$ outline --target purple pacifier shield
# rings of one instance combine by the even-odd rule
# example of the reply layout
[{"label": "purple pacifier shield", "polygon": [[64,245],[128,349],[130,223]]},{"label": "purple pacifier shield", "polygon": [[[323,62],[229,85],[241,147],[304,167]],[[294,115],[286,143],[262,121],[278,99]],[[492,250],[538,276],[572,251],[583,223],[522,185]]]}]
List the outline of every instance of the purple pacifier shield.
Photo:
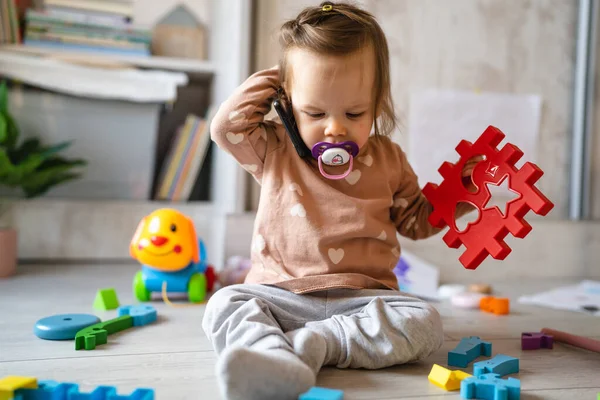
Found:
[{"label": "purple pacifier shield", "polygon": [[351,141],[343,141],[345,142],[337,143],[319,142],[314,145],[311,152],[313,157],[317,160],[321,154],[326,150],[333,148],[338,148],[346,150],[350,154],[354,157],[358,154],[359,150],[358,146],[355,142]]}]

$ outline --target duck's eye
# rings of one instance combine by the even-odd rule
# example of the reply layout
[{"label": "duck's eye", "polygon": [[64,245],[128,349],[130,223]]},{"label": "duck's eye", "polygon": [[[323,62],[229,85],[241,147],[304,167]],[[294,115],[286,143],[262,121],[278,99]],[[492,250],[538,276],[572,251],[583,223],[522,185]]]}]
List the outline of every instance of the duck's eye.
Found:
[{"label": "duck's eye", "polygon": [[175,224],[171,224],[170,229],[172,232],[176,232],[177,228]]}]

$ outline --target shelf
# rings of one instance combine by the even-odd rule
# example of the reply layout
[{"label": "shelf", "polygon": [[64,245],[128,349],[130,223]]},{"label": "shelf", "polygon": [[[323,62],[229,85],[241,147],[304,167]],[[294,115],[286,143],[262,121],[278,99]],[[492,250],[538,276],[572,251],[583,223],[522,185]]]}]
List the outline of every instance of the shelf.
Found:
[{"label": "shelf", "polygon": [[60,49],[18,45],[0,45],[0,57],[2,52],[8,52],[49,57],[83,62],[87,64],[94,63],[109,65],[112,63],[125,64],[139,68],[158,69],[172,71],[192,73],[214,74],[216,69],[212,63],[208,61],[178,58],[152,56],[148,57],[104,54],[98,54],[86,53]]}]

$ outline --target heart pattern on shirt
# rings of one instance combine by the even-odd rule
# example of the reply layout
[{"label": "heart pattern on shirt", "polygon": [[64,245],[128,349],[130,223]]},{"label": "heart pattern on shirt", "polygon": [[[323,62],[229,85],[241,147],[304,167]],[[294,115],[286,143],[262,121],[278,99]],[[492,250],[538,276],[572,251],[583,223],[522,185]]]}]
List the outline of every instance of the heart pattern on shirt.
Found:
[{"label": "heart pattern on shirt", "polygon": [[382,241],[385,241],[387,239],[387,235],[385,231],[382,231],[380,235],[376,238]]},{"label": "heart pattern on shirt", "polygon": [[358,161],[364,164],[369,167],[373,164],[373,159],[371,155],[367,155],[357,158]]},{"label": "heart pattern on shirt", "polygon": [[227,140],[232,144],[236,145],[243,141],[244,137],[245,136],[241,133],[235,134],[232,132],[228,132],[226,135]]},{"label": "heart pattern on shirt", "polygon": [[340,248],[336,249],[330,248],[328,251],[328,255],[330,259],[333,263],[337,265],[343,258],[345,254],[344,250]]},{"label": "heart pattern on shirt", "polygon": [[297,192],[300,196],[303,196],[303,192],[301,187],[296,183],[295,184],[294,182],[289,185],[289,190],[293,192]]},{"label": "heart pattern on shirt", "polygon": [[359,170],[354,170],[345,177],[345,179],[349,184],[354,185],[358,182],[361,176],[361,171]]},{"label": "heart pattern on shirt", "polygon": [[253,245],[252,247],[255,252],[260,253],[266,248],[266,243],[263,236],[259,234],[257,234],[254,239]]},{"label": "heart pattern on shirt", "polygon": [[394,199],[393,206],[397,208],[401,208],[399,207],[406,208],[408,205],[408,201],[407,199],[398,197]]},{"label": "heart pattern on shirt", "polygon": [[303,218],[307,217],[306,216],[306,211],[303,205],[299,203],[298,203],[291,208],[290,212],[292,216],[297,216]]},{"label": "heart pattern on shirt", "polygon": [[245,113],[244,115],[243,113],[233,110],[235,111],[230,112],[228,116],[229,120],[231,123],[235,123],[240,122],[246,119]]},{"label": "heart pattern on shirt", "polygon": [[408,221],[406,227],[407,230],[411,229],[416,220],[416,216],[412,216]]},{"label": "heart pattern on shirt", "polygon": [[257,171],[258,170],[258,166],[255,164],[243,164],[242,167],[248,171],[253,173]]}]

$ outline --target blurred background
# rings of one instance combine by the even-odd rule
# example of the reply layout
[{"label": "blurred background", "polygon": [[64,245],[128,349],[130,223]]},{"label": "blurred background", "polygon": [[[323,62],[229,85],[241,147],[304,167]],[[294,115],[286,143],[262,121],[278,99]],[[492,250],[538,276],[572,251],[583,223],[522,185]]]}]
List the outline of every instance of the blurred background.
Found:
[{"label": "blurred background", "polygon": [[[249,254],[253,218],[259,197],[258,185],[233,160],[210,143],[208,128],[213,110],[252,72],[275,65],[279,58],[277,30],[284,21],[315,2],[292,0],[0,0],[0,77],[6,84],[7,112],[18,129],[20,143],[29,143],[29,149],[0,136],[0,149],[13,152],[12,165],[0,162],[0,189],[3,225],[18,233],[17,256],[20,263],[130,262],[127,246],[140,218],[158,207],[176,207],[193,218],[217,269],[231,256]],[[556,206],[547,216],[526,215],[534,230],[524,239],[506,239],[513,251],[505,261],[486,260],[477,271],[465,271],[457,260],[463,250],[449,249],[438,236],[418,243],[402,239],[403,247],[440,269],[440,280],[487,281],[509,277],[600,277],[600,225],[600,127],[597,122],[596,58],[598,9],[595,1],[555,0],[504,1],[500,0],[374,0],[357,2],[377,17],[387,35],[391,54],[392,89],[400,124],[393,138],[403,146],[422,183],[442,181],[437,169],[443,161],[457,161],[456,146],[462,139],[473,141],[491,124],[506,133],[505,141],[515,144],[525,153],[517,167],[530,160],[545,171],[537,186]],[[53,154],[54,160],[28,171],[27,150],[32,154]],[[501,207],[511,195],[506,187],[494,190],[494,202]]]}]

